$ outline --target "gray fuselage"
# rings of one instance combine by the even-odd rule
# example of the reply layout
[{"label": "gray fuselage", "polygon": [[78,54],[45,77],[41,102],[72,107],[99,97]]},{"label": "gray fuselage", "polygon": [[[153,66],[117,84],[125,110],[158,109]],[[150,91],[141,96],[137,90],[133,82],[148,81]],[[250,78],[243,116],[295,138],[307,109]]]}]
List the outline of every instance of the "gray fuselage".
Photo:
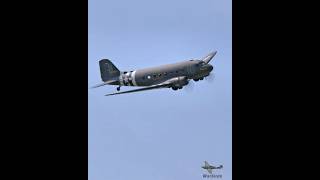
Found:
[{"label": "gray fuselage", "polygon": [[209,75],[213,68],[211,64],[204,64],[203,61],[197,60],[188,60],[190,61],[185,61],[172,64],[158,66],[156,67],[146,68],[133,71],[125,71],[121,72],[117,82],[112,84],[123,86],[148,86],[155,85],[176,77],[186,77],[189,79],[197,79],[205,77]]}]

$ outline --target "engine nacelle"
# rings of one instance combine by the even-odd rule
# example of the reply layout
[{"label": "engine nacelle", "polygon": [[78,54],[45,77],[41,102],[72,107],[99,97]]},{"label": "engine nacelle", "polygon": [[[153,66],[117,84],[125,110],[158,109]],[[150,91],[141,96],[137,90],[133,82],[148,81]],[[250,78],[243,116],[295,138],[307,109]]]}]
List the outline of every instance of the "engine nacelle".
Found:
[{"label": "engine nacelle", "polygon": [[185,76],[178,76],[180,77],[176,77],[169,80],[170,83],[173,84],[173,87],[179,88],[184,86],[188,84],[189,82],[188,83],[188,78]]}]

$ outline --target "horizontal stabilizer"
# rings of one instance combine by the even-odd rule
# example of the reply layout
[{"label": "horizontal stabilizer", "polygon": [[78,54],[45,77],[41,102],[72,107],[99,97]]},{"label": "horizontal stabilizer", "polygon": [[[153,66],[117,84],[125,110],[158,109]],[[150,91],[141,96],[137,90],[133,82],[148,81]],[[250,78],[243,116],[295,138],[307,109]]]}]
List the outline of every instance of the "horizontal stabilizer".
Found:
[{"label": "horizontal stabilizer", "polygon": [[110,80],[103,83],[99,84],[98,84],[94,86],[93,86],[90,88],[95,88],[99,87],[110,84],[118,81],[116,80]]}]

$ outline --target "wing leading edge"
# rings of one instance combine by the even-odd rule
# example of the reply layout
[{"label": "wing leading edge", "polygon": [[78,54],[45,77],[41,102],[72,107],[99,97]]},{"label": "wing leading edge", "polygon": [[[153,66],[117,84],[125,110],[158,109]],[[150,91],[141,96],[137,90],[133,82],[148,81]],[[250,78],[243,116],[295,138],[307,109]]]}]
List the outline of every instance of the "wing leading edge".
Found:
[{"label": "wing leading edge", "polygon": [[125,91],[113,93],[107,94],[104,96],[108,96],[122,94],[136,92],[149,90],[163,88],[170,87],[170,84],[168,83],[164,83],[166,84],[160,84],[146,87],[132,90]]}]

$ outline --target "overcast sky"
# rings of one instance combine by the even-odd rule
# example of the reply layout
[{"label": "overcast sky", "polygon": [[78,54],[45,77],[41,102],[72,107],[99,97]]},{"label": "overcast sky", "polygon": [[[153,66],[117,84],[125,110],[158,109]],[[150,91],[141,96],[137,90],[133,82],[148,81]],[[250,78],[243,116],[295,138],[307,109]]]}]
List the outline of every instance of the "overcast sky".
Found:
[{"label": "overcast sky", "polygon": [[[89,180],[116,180],[120,179],[149,180],[171,180],[182,179],[189,180],[204,179],[201,174],[206,173],[202,168],[204,159],[214,165],[223,165],[223,169],[213,171],[217,174],[222,174],[224,180],[231,180],[232,162],[232,69],[232,25],[231,0],[163,0],[159,1],[141,0],[89,0],[89,41],[88,74],[89,78],[88,87],[96,84],[101,83],[98,61],[103,58],[108,58],[121,70],[132,70],[176,62],[193,58],[200,58],[214,50],[219,51],[211,62],[215,67],[215,78],[213,82],[206,80],[193,83],[193,87],[176,91],[165,89],[104,97],[105,94],[116,91],[116,86],[106,86],[95,89],[89,89],[88,98],[89,122]],[[133,87],[122,87],[123,91]]]}]

